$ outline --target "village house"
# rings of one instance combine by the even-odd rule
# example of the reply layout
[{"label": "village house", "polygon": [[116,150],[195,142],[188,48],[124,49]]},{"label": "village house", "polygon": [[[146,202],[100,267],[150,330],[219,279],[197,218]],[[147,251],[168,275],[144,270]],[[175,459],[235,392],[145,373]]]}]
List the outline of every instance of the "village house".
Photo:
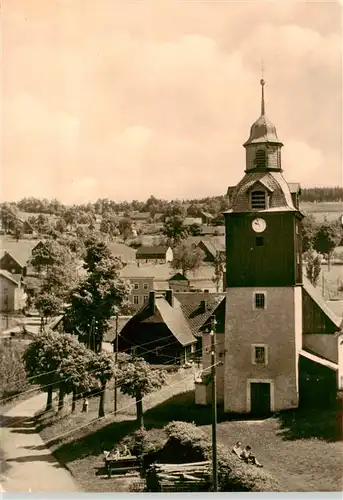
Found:
[{"label": "village house", "polygon": [[202,224],[209,225],[211,224],[214,218],[214,216],[208,212],[202,211],[200,215],[201,215],[201,220]]},{"label": "village house", "polygon": [[160,246],[142,246],[137,249],[136,255],[136,259],[139,263],[146,264],[164,264],[173,261],[173,252],[170,247]]},{"label": "village house", "polygon": [[225,233],[225,227],[223,226],[201,225],[201,235],[204,236],[208,237],[211,236],[217,236],[224,235]]},{"label": "village house", "polygon": [[26,276],[31,269],[30,266],[30,261],[34,254],[40,246],[45,244],[39,240],[22,240],[16,241],[5,238],[1,240],[1,247],[2,254],[0,257],[0,269],[5,270],[15,275]]},{"label": "village house", "polygon": [[202,333],[210,328],[210,321],[212,317],[218,317],[218,323],[224,327],[225,307],[223,294],[174,293],[171,289],[157,292],[150,292],[148,301],[126,324],[121,331],[118,341],[119,351],[124,351],[142,357],[147,361],[153,364],[179,364],[200,356],[202,349]]},{"label": "village house", "polygon": [[25,294],[23,290],[21,276],[17,274],[13,274],[5,270],[1,269],[0,272],[0,311],[2,312],[11,313],[19,310],[24,307],[26,298]]},{"label": "village house", "polygon": [[219,254],[225,257],[225,243],[221,241],[218,241],[216,238],[208,239],[204,239],[206,238],[200,240],[197,246],[199,248],[205,253],[204,262],[214,262],[218,255]]},{"label": "village house", "polygon": [[[226,288],[224,352],[220,349],[223,365],[219,371],[218,400],[222,401],[226,412],[235,413],[250,413],[261,416],[277,411],[295,408],[303,404],[327,404],[335,398],[338,390],[343,388],[343,366],[342,317],[338,318],[329,308],[317,291],[302,274],[302,244],[301,223],[303,215],[299,209],[300,186],[295,183],[288,184],[282,175],[281,154],[282,144],[277,135],[275,127],[265,115],[264,88],[265,81],[261,80],[262,92],[261,115],[251,128],[250,136],[244,145],[246,152],[246,166],[244,178],[236,186],[229,189],[230,207],[225,214],[226,242]],[[208,377],[204,376],[196,385],[196,401],[200,404],[209,403]],[[204,362],[208,364],[207,355],[204,351]],[[203,346],[208,345],[208,338]]]},{"label": "village house", "polygon": [[140,267],[136,265],[128,265],[119,271],[120,277],[128,281],[131,286],[131,290],[129,296],[129,302],[131,307],[133,311],[140,309],[144,303],[148,301],[149,292],[154,289],[154,277],[152,273],[153,270],[148,267],[144,266]]}]

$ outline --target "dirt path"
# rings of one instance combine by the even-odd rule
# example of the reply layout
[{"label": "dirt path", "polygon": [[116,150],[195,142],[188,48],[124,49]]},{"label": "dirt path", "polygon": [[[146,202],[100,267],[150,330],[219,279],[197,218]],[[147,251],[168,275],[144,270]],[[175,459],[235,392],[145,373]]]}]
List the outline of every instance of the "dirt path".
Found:
[{"label": "dirt path", "polygon": [[37,432],[32,418],[36,411],[45,406],[46,394],[39,394],[17,405],[7,412],[1,415],[1,446],[3,458],[2,471],[2,487],[4,491],[11,492],[81,492],[69,471],[59,464],[46,446]]}]

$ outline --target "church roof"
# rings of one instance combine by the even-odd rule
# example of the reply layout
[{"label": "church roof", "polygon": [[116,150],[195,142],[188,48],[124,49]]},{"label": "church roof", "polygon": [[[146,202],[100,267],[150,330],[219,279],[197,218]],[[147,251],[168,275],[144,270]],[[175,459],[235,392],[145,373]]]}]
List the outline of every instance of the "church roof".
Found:
[{"label": "church roof", "polygon": [[256,184],[260,184],[272,193],[269,207],[261,211],[265,212],[282,211],[297,211],[296,207],[294,206],[289,186],[280,172],[248,172],[231,193],[233,198],[232,203],[232,209],[227,211],[226,213],[251,211],[249,199],[249,192]]},{"label": "church roof", "polygon": [[251,144],[268,143],[272,143],[282,145],[282,144],[277,135],[276,128],[268,118],[265,114],[265,108],[264,89],[265,81],[261,79],[262,96],[261,101],[261,115],[254,123],[251,127],[249,139],[244,143],[245,147]]}]

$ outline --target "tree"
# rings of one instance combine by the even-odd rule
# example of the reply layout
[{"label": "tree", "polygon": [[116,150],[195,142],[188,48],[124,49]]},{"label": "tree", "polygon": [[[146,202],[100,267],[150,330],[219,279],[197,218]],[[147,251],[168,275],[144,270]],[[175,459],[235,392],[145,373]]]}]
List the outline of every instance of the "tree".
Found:
[{"label": "tree", "polygon": [[161,232],[167,237],[171,244],[173,246],[177,245],[180,241],[188,236],[188,231],[184,224],[184,219],[179,216],[174,216],[167,219]]},{"label": "tree", "polygon": [[64,219],[63,218],[58,218],[55,224],[55,230],[62,234],[67,230],[67,225]]},{"label": "tree", "polygon": [[192,203],[188,206],[187,211],[187,215],[190,217],[199,217],[201,214],[201,205],[194,203]]},{"label": "tree", "polygon": [[[27,375],[32,379],[32,383],[39,385],[43,391],[47,391],[47,399],[46,410],[52,409],[52,400],[53,390],[57,388],[61,385],[61,379],[58,372],[60,366],[63,360],[67,359],[73,355],[77,349],[78,343],[77,339],[71,335],[52,332],[48,332],[38,336],[30,343],[25,352],[23,358]],[[63,408],[64,394],[63,386],[59,396],[59,401],[58,406],[60,411]]]},{"label": "tree", "polygon": [[314,286],[316,286],[318,282],[321,270],[321,260],[320,256],[316,254],[313,250],[309,250],[306,254],[307,259],[306,266],[306,275],[309,280],[313,285]]},{"label": "tree", "polygon": [[314,249],[319,253],[327,257],[328,263],[328,267],[330,270],[330,261],[334,250],[339,243],[342,236],[341,231],[336,223],[326,223],[321,225],[317,232],[315,236],[314,243]]},{"label": "tree", "polygon": [[122,393],[130,396],[136,399],[137,419],[137,423],[142,429],[144,426],[143,402],[142,400],[144,396],[154,391],[159,389],[165,384],[167,376],[166,372],[164,370],[152,369],[146,361],[142,358],[136,358],[122,353],[119,358],[119,367],[120,371],[119,375],[120,389]]},{"label": "tree", "polygon": [[113,239],[117,231],[118,225],[117,220],[113,215],[109,215],[107,216],[102,218],[102,220],[100,226],[100,232],[104,233],[104,234],[108,235],[110,240],[114,240]]},{"label": "tree", "polygon": [[201,265],[204,259],[205,255],[203,251],[199,248],[196,248],[192,245],[183,242],[178,245],[174,250],[173,255],[173,260],[171,263],[172,268],[176,270],[181,270],[182,274],[186,277],[187,271],[196,271]]},{"label": "tree", "polygon": [[188,230],[191,235],[194,236],[199,236],[201,233],[201,228],[200,224],[196,223],[194,223],[190,225]]},{"label": "tree", "polygon": [[131,235],[132,233],[132,222],[130,218],[126,217],[125,217],[121,219],[120,219],[118,227],[119,229],[120,234],[125,242]]},{"label": "tree", "polygon": [[92,389],[96,384],[94,380],[94,371],[95,356],[94,352],[88,349],[82,343],[77,343],[74,347],[72,355],[62,360],[56,372],[57,379],[59,380],[59,386],[63,394],[67,394],[72,393],[72,413],[74,413],[76,409],[76,404],[77,396]]},{"label": "tree", "polygon": [[47,322],[47,319],[56,315],[60,313],[63,305],[63,300],[57,296],[47,291],[44,291],[36,296],[34,300],[34,304],[37,310],[38,310],[43,321]]},{"label": "tree", "polygon": [[211,263],[214,267],[214,273],[213,282],[215,283],[216,287],[216,291],[219,292],[219,287],[222,280],[225,269],[225,256],[222,252],[217,252],[213,262]]},{"label": "tree", "polygon": [[318,226],[315,219],[313,215],[312,214],[307,216],[302,220],[301,228],[302,226],[302,247],[303,253],[308,251],[313,248],[314,241],[316,233],[317,229],[318,231]]},{"label": "tree", "polygon": [[17,220],[18,216],[18,209],[15,203],[8,203],[6,202],[1,204],[1,209],[0,216],[3,228],[4,228],[5,233],[7,233],[13,229],[14,225]]},{"label": "tree", "polygon": [[17,220],[16,219],[13,223],[13,227],[12,232],[13,236],[16,240],[17,242],[22,237],[23,233],[23,225]]},{"label": "tree", "polygon": [[39,234],[46,234],[51,228],[51,224],[48,216],[43,214],[39,214],[36,220],[35,224],[35,228]]},{"label": "tree", "polygon": [[78,215],[79,217],[78,210],[75,208],[77,207],[68,207],[64,212],[62,216],[67,226],[67,227],[71,228],[75,225],[78,220]]},{"label": "tree", "polygon": [[44,267],[48,271],[49,267],[53,265],[66,266],[71,264],[72,258],[70,251],[66,246],[62,245],[57,241],[51,240],[47,240],[39,248],[35,250],[33,257],[31,260],[31,264],[39,273]]},{"label": "tree", "polygon": [[100,352],[92,357],[92,374],[93,378],[97,381],[100,388],[100,395],[98,415],[99,419],[105,415],[105,403],[106,385],[109,380],[118,375],[117,369],[113,355],[105,352]]},{"label": "tree", "polygon": [[71,292],[70,301],[70,306],[66,315],[69,326],[72,332],[79,335],[79,339],[87,345],[93,350],[97,352],[101,349],[103,336],[109,325],[109,319],[116,314],[118,310],[127,299],[130,289],[129,285],[119,277],[119,271],[121,264],[119,260],[113,257],[110,251],[104,243],[93,239],[87,242],[86,247],[85,264],[84,264],[87,274]]}]

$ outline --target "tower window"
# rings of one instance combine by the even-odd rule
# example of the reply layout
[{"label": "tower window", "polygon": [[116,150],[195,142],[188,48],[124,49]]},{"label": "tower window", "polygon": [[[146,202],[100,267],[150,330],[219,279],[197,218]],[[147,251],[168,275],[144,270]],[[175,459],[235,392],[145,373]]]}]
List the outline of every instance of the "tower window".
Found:
[{"label": "tower window", "polygon": [[254,308],[257,309],[265,309],[266,307],[265,293],[260,293],[260,292],[254,294]]},{"label": "tower window", "polygon": [[256,246],[264,246],[264,238],[260,236],[259,236],[257,237],[256,238],[256,242],[255,240]]},{"label": "tower window", "polygon": [[252,347],[252,363],[255,364],[260,364],[267,365],[268,363],[268,346],[263,344],[253,344]]},{"label": "tower window", "polygon": [[266,153],[264,149],[258,149],[256,152],[255,163],[256,167],[260,167],[262,168],[266,167]]},{"label": "tower window", "polygon": [[254,209],[265,209],[266,207],[266,195],[265,191],[253,191],[251,194],[251,208]]}]

